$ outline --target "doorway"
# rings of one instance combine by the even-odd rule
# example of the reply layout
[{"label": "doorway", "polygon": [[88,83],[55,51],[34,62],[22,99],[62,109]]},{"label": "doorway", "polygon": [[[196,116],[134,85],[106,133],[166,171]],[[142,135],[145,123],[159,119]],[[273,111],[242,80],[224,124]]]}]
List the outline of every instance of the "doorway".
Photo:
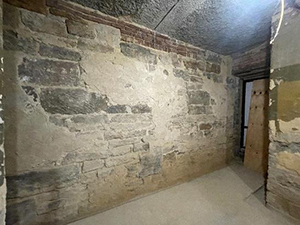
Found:
[{"label": "doorway", "polygon": [[244,166],[252,170],[262,174],[266,176],[267,172],[268,158],[268,147],[269,143],[268,132],[268,115],[269,93],[269,79],[260,79],[258,80],[244,81],[243,90],[243,102],[242,125],[241,150],[241,156],[244,162]]}]

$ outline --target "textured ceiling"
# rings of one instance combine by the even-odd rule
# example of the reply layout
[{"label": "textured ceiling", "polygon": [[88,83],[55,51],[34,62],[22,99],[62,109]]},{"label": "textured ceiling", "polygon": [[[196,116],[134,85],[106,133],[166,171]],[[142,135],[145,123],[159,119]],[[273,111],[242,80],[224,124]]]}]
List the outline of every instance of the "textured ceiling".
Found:
[{"label": "textured ceiling", "polygon": [[137,23],[158,31],[167,35],[203,48],[227,55],[257,44],[261,43],[269,39],[271,18],[280,0],[70,0],[78,3],[101,11],[107,14],[118,17],[126,17]]}]

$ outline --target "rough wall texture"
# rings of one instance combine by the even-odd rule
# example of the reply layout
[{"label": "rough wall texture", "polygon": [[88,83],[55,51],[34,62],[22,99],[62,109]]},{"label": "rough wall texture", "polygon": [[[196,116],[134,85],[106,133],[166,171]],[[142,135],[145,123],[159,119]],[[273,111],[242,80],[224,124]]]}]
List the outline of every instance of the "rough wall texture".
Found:
[{"label": "rough wall texture", "polygon": [[6,183],[5,179],[4,162],[4,148],[3,144],[4,134],[3,111],[2,99],[3,93],[3,41],[3,34],[2,30],[3,24],[3,5],[2,0],[0,0],[0,225],[5,224],[6,203]]},{"label": "rough wall texture", "polygon": [[256,0],[247,1],[227,0],[99,0],[70,0],[82,5],[99,10],[104,13],[134,21],[151,29],[155,29],[160,32],[202,48],[208,49],[225,55],[240,51],[251,46],[259,44],[269,39],[270,35],[270,31],[271,19],[279,0],[270,0],[266,1]]},{"label": "rough wall texture", "polygon": [[[269,159],[269,170],[267,200],[268,205],[290,215],[300,220],[300,141],[299,137],[300,133],[300,47],[299,31],[300,27],[300,11],[296,8],[289,8],[286,13],[282,28],[273,46],[271,60],[272,67],[270,85],[271,92],[270,97],[270,119],[269,123],[270,135],[270,142],[269,150],[270,154]],[[278,23],[278,15],[273,17],[273,27],[275,28]]]},{"label": "rough wall texture", "polygon": [[[7,224],[62,224],[113,207],[137,196],[182,182],[223,167],[232,155],[232,151],[238,143],[238,126],[239,86],[238,79],[231,75],[231,59],[211,52],[182,45],[176,48],[177,53],[159,50],[123,41],[135,40],[135,31],[141,29],[130,24],[132,36],[126,34],[114,27],[95,22],[103,22],[104,15],[82,9],[75,14],[63,11],[58,2],[49,1],[51,6],[50,12],[60,13],[61,17],[46,13],[49,9],[44,4],[33,12],[5,4],[4,29],[5,66],[7,85],[5,89],[5,131],[6,135],[8,195]],[[170,44],[160,44],[152,47],[165,46],[165,50],[171,49]],[[68,3],[70,11],[74,8],[72,4]],[[92,21],[85,20],[87,14]],[[148,35],[142,31],[140,35]]]},{"label": "rough wall texture", "polygon": [[233,71],[233,75],[237,76],[245,80],[269,78],[270,72],[270,46],[269,41],[266,42],[258,46],[251,48],[241,52],[236,53],[232,55],[233,61],[232,69]]}]

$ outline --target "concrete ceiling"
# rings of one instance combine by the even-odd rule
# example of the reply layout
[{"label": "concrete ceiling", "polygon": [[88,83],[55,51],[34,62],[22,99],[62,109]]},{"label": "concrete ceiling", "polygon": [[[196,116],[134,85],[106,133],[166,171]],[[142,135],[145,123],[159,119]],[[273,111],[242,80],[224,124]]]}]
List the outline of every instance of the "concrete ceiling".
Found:
[{"label": "concrete ceiling", "polygon": [[263,42],[269,39],[271,18],[280,0],[70,0],[85,6],[99,10],[107,14],[118,17],[126,17],[137,23],[191,44],[223,54],[231,54]]}]

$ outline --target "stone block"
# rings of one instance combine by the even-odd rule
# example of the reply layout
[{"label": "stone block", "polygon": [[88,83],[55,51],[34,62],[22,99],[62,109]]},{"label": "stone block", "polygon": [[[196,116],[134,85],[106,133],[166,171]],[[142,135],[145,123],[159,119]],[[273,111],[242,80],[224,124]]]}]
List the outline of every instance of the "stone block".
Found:
[{"label": "stone block", "polygon": [[68,127],[68,121],[67,123],[68,118],[64,118],[63,116],[63,118],[59,116],[55,115],[56,116],[49,116],[49,122],[55,124],[56,126],[63,127]]},{"label": "stone block", "polygon": [[139,174],[140,177],[146,177],[155,174],[159,173],[161,171],[161,167],[162,159],[160,155],[159,156],[147,155],[149,156],[145,156],[141,157],[141,168],[142,168]]},{"label": "stone block", "polygon": [[210,80],[212,80],[216,83],[223,83],[223,77],[220,75],[212,73],[204,73],[205,78],[206,77]]},{"label": "stone block", "polygon": [[128,154],[120,156],[113,157],[106,159],[105,164],[108,168],[117,166],[130,163],[136,163],[140,160],[139,159],[138,155],[131,153],[132,154]]},{"label": "stone block", "polygon": [[190,76],[190,81],[196,83],[203,83],[203,79],[201,77],[197,76]]},{"label": "stone block", "polygon": [[144,184],[144,183],[143,179],[136,177],[130,177],[132,178],[127,178],[125,184],[125,186],[129,188],[131,190],[133,190]]},{"label": "stone block", "polygon": [[110,53],[115,51],[119,51],[120,47],[120,41],[121,37],[120,34],[120,30],[117,29],[110,26],[102,25],[104,24],[100,24],[94,23],[96,24],[90,25],[95,28],[96,34],[96,39],[80,38],[78,41],[78,48],[82,49],[84,51],[88,50],[91,51],[95,51],[98,53]]},{"label": "stone block", "polygon": [[112,168],[104,168],[102,169],[97,172],[97,177],[101,179],[105,179],[105,178],[110,176],[114,171],[114,169]]},{"label": "stone block", "polygon": [[3,36],[4,44],[4,49],[8,51],[21,51],[28,54],[32,54],[36,53],[38,43],[33,39],[31,38],[21,37],[15,32],[11,30],[4,30]]},{"label": "stone block", "polygon": [[50,16],[45,16],[40,14],[29,11],[22,10],[21,15],[21,20],[23,24],[31,30],[34,31],[53,35],[66,37],[67,36],[67,32],[64,20],[62,18],[56,17],[49,15]]},{"label": "stone block", "polygon": [[277,163],[284,168],[288,170],[296,172],[300,177],[300,153],[292,153],[285,151],[286,152],[281,152],[277,154],[276,159],[277,157]]},{"label": "stone block", "polygon": [[59,192],[58,190],[54,190],[54,191],[42,193],[34,196],[35,201],[37,202],[41,202],[50,201],[57,200],[59,197]]},{"label": "stone block", "polygon": [[300,219],[300,206],[293,203],[292,203],[281,196],[279,195],[277,195],[271,192],[267,192],[267,204],[281,211],[286,213],[295,218]]},{"label": "stone block", "polygon": [[203,123],[202,124],[201,123],[199,127],[200,129],[201,130],[209,130],[213,127],[212,126],[211,124]]},{"label": "stone block", "polygon": [[187,83],[187,87],[188,91],[202,90],[201,89],[203,88],[203,84],[193,83]]},{"label": "stone block", "polygon": [[62,207],[62,200],[60,199],[56,200],[48,201],[39,202],[39,203],[36,207],[36,213],[39,215],[48,213],[56,210]]},{"label": "stone block", "polygon": [[133,151],[135,152],[139,152],[148,151],[150,150],[150,145],[149,143],[145,143],[141,142],[143,143],[135,143],[133,147]]},{"label": "stone block", "polygon": [[79,67],[77,63],[62,61],[56,61],[45,59],[32,59],[24,58],[22,64],[18,66],[18,71],[19,77],[22,81],[36,84],[40,85],[51,86],[78,86],[80,77],[80,71]]},{"label": "stone block", "polygon": [[227,77],[226,80],[226,84],[228,88],[234,90],[234,89],[238,89],[239,87],[239,80],[235,78],[237,77]]},{"label": "stone block", "polygon": [[205,114],[206,112],[206,110],[205,106],[191,105],[189,105],[188,108],[188,113],[191,115]]},{"label": "stone block", "polygon": [[79,61],[81,60],[81,56],[79,52],[78,52],[61,47],[46,44],[42,43],[40,44],[39,53],[42,57],[43,56],[51,58],[55,58],[59,59],[75,61]]},{"label": "stone block", "polygon": [[219,64],[218,64],[207,62],[206,65],[206,72],[210,72],[218,74],[221,72],[221,68]]},{"label": "stone block", "polygon": [[289,214],[293,217],[299,220],[300,220],[300,204],[296,205],[297,204],[290,203],[289,206]]},{"label": "stone block", "polygon": [[20,21],[20,14],[19,9],[11,5],[4,3],[3,6],[3,23],[4,27],[9,27],[14,29],[14,30],[18,28]]},{"label": "stone block", "polygon": [[115,28],[111,26],[103,25],[104,24],[95,23],[94,25],[96,32],[96,39],[98,43],[104,45],[104,46],[108,46],[114,49],[119,49],[120,47],[121,34],[119,29]]},{"label": "stone block", "polygon": [[144,129],[151,130],[156,126],[152,123],[148,123],[138,122],[138,121],[134,123],[110,123],[108,127],[106,127],[110,129],[111,130],[118,131],[126,133],[127,132],[138,130],[142,130]]},{"label": "stone block", "polygon": [[96,32],[94,27],[86,23],[68,19],[67,21],[66,19],[67,30],[69,34],[75,35],[80,37],[93,39],[96,38]]},{"label": "stone block", "polygon": [[184,61],[184,66],[187,68],[185,69],[195,70],[193,71],[197,70],[204,71],[205,69],[205,62],[201,61]]},{"label": "stone block", "polygon": [[[268,183],[267,187],[268,191],[272,191],[271,192],[280,196],[284,196],[285,199],[296,204],[298,202],[300,202],[300,194],[298,193],[297,193],[300,187],[300,178],[287,172],[283,170],[274,169],[270,169],[271,173],[271,174],[268,178]],[[279,173],[277,172],[280,171]]]},{"label": "stone block", "polygon": [[178,69],[173,69],[174,76],[180,78],[181,78],[186,81],[189,81],[190,77],[189,79],[189,73],[186,71]]},{"label": "stone block", "polygon": [[26,173],[21,174],[12,176],[6,176],[8,189],[7,198],[14,198],[34,195],[41,192],[53,190],[58,188],[70,185],[78,180],[79,171],[79,167],[75,165],[70,165],[70,166],[38,171],[33,171]]},{"label": "stone block", "polygon": [[213,63],[220,64],[222,61],[222,59],[220,55],[216,53],[212,52],[208,50],[206,50],[205,55],[206,60]]},{"label": "stone block", "polygon": [[122,130],[112,130],[106,131],[104,136],[106,140],[119,139],[128,138],[141,137],[146,136],[147,132],[147,130],[143,129],[141,130],[130,130],[126,131]]},{"label": "stone block", "polygon": [[110,53],[114,52],[114,48],[110,46],[105,45],[92,40],[86,39],[80,39],[79,38],[77,47],[83,51],[89,50],[90,51],[94,51],[98,53]]},{"label": "stone block", "polygon": [[102,147],[101,149],[97,148],[97,151],[93,152],[73,152],[67,153],[65,157],[61,160],[61,165],[68,165],[75,162],[79,163],[84,161],[88,161],[104,159],[108,157],[108,148],[106,147]]},{"label": "stone block", "polygon": [[128,146],[124,146],[114,147],[109,150],[109,151],[112,156],[118,156],[127,154],[131,152],[132,150],[132,145],[126,145]]},{"label": "stone block", "polygon": [[116,147],[124,146],[129,145],[133,145],[133,144],[138,142],[141,140],[138,138],[131,138],[127,139],[120,139],[110,140],[109,142],[109,146],[113,148]]},{"label": "stone block", "polygon": [[197,91],[189,91],[188,94],[188,103],[191,104],[192,104],[209,105],[210,103],[210,94],[208,92],[199,90]]},{"label": "stone block", "polygon": [[75,123],[86,124],[91,124],[104,123],[108,123],[109,121],[107,115],[103,114],[104,115],[98,115],[82,116],[73,116],[70,120]]},{"label": "stone block", "polygon": [[177,54],[171,54],[172,65],[176,68],[177,67],[181,67],[182,62],[182,58]]},{"label": "stone block", "polygon": [[146,63],[153,64],[151,65],[156,65],[158,60],[156,55],[152,53],[151,52],[150,50],[142,47],[138,45],[127,43],[121,43],[120,48],[121,46],[121,52],[126,56],[133,58],[135,58]]},{"label": "stone block", "polygon": [[91,171],[92,171],[103,168],[104,166],[104,161],[102,160],[95,160],[91,161],[85,161],[83,164],[82,170],[84,174],[85,173]]},{"label": "stone block", "polygon": [[140,164],[138,163],[131,163],[133,164],[129,164],[125,165],[125,166],[127,170],[127,176],[130,177],[137,177],[140,169]]},{"label": "stone block", "polygon": [[130,111],[130,107],[126,105],[112,105],[114,106],[109,106],[106,110],[106,112],[111,114],[124,113],[129,113]]},{"label": "stone block", "polygon": [[22,200],[24,201],[14,202],[10,202],[8,199],[7,207],[6,220],[6,224],[33,224],[36,219],[36,205],[34,200],[32,199]]},{"label": "stone block", "polygon": [[85,114],[96,113],[106,109],[108,100],[107,97],[96,93],[90,93],[82,89],[63,89],[57,88],[53,89],[47,88],[43,88],[41,91],[41,104],[45,111],[52,114],[64,114],[68,115],[77,114]]},{"label": "stone block", "polygon": [[148,123],[152,121],[152,115],[142,114],[124,114],[122,115],[116,115],[112,117],[110,121],[113,123],[135,123],[139,122]]},{"label": "stone block", "polygon": [[131,107],[131,109],[132,113],[137,114],[150,113],[152,112],[152,108],[145,104],[138,104],[136,105]]}]

